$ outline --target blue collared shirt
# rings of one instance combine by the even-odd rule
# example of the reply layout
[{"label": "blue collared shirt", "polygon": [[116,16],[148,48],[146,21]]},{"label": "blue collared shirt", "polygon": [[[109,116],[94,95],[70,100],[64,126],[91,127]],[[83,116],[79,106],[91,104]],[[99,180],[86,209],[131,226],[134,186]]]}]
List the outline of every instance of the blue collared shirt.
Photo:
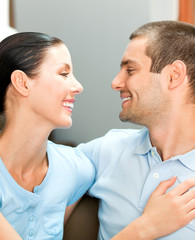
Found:
[{"label": "blue collared shirt", "polygon": [[[147,128],[141,130],[111,130],[103,137],[92,141],[86,144],[79,145],[79,149],[94,163],[96,170],[96,179],[94,184],[90,189],[89,194],[101,199],[99,211],[100,228],[99,231],[99,239],[104,240],[109,240],[131,222],[140,216],[150,195],[162,180],[166,180],[176,175],[177,180],[173,187],[186,179],[195,176],[195,149],[183,155],[176,156],[163,162],[160,157],[155,147],[152,147]],[[186,239],[191,240],[195,240],[195,219],[185,227],[168,236],[160,238],[164,240],[182,240]]]}]

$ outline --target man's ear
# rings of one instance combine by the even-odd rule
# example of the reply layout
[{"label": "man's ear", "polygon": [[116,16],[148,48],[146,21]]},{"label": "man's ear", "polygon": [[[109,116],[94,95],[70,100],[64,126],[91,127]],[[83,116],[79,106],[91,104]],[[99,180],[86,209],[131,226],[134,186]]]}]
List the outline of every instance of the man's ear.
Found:
[{"label": "man's ear", "polygon": [[187,73],[186,65],[183,61],[177,60],[173,62],[170,66],[169,78],[168,87],[170,90],[175,88],[182,84],[184,81],[185,79],[186,81]]},{"label": "man's ear", "polygon": [[28,78],[26,74],[22,71],[20,70],[16,70],[12,72],[11,77],[11,82],[13,86],[17,91],[18,92],[22,95],[24,96],[28,96],[29,94],[28,82]]}]

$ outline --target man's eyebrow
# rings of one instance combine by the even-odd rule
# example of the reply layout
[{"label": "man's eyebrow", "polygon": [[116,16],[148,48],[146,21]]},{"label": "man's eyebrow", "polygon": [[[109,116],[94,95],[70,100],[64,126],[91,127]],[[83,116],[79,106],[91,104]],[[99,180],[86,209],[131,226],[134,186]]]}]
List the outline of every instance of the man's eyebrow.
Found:
[{"label": "man's eyebrow", "polygon": [[135,61],[128,59],[129,60],[125,60],[121,61],[120,67],[122,68],[122,67],[127,65],[130,64],[134,64],[135,66],[136,62]]}]

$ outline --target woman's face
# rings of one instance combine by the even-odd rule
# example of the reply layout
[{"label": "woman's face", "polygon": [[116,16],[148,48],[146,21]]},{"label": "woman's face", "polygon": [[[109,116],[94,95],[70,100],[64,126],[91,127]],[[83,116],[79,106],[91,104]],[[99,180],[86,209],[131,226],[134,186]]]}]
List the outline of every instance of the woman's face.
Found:
[{"label": "woman's face", "polygon": [[59,127],[63,127],[67,128],[72,125],[72,121],[71,117],[75,99],[75,95],[81,93],[83,89],[80,83],[74,78],[70,53],[67,48],[64,44],[60,44],[49,48],[42,64],[40,67],[38,76],[36,79],[32,79],[32,86],[30,96],[29,94],[31,108],[34,114],[39,117],[40,125],[43,121],[44,124],[50,124],[52,128]]}]

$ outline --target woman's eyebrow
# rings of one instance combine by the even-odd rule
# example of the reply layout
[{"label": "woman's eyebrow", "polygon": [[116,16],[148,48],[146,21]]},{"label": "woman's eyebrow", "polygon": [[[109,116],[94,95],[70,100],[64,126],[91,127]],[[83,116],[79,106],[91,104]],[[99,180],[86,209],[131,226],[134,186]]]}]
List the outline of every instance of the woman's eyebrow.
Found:
[{"label": "woman's eyebrow", "polygon": [[68,71],[72,68],[71,67],[69,64],[65,63],[61,63],[60,65],[59,63],[59,66],[65,68],[66,71]]}]

